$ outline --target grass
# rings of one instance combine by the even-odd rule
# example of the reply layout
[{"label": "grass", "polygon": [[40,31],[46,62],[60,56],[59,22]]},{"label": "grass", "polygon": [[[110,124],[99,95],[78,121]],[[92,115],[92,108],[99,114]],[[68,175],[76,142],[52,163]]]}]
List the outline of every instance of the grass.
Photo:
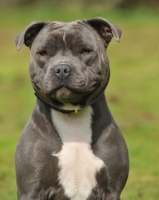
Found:
[{"label": "grass", "polygon": [[122,131],[128,146],[130,158],[130,172],[128,181],[122,195],[122,200],[156,200],[159,196],[159,175],[158,162],[159,150],[158,146],[159,136],[159,130],[158,121],[159,117],[158,106],[159,97],[158,92],[158,87],[159,83],[158,79],[159,69],[158,65],[159,61],[158,34],[158,28],[157,26],[159,14],[157,12],[142,10],[142,13],[139,9],[128,12],[106,10],[100,6],[95,8],[74,7],[65,9],[57,7],[39,6],[38,7],[17,9],[16,8],[0,10],[1,14],[0,49],[0,61],[1,65],[0,70],[0,85],[1,89],[0,110],[0,200],[16,199],[16,190],[14,166],[14,153],[18,139],[23,128],[30,115],[35,102],[35,98],[29,80],[28,70],[29,50],[24,46],[20,52],[17,52],[13,41],[18,32],[22,30],[26,25],[35,20],[52,20],[69,21],[77,19],[90,18],[97,16],[105,17],[114,22],[122,28],[123,32],[120,44],[113,40],[108,49],[108,54],[110,59],[111,71],[111,78],[106,93],[107,98],[110,108],[117,123]]}]

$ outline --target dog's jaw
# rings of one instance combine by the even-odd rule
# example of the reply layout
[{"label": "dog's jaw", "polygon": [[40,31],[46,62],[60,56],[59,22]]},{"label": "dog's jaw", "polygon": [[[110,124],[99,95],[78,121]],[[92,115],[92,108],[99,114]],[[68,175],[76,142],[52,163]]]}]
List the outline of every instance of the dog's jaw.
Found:
[{"label": "dog's jaw", "polygon": [[58,133],[62,140],[63,144],[61,151],[56,154],[53,154],[53,156],[57,156],[59,160],[59,166],[60,170],[59,175],[59,183],[63,186],[66,196],[73,200],[86,200],[90,195],[92,190],[96,185],[96,173],[100,171],[103,166],[104,168],[104,162],[100,159],[96,157],[93,153],[91,149],[92,132],[91,128],[92,112],[92,107],[87,107],[80,110],[77,114],[73,113],[66,114],[57,112],[59,111],[52,110],[52,119]]}]

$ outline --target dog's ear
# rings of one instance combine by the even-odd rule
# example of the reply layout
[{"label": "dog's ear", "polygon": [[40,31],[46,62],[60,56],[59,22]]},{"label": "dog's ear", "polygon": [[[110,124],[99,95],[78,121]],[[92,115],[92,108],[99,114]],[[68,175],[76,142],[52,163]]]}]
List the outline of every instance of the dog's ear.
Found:
[{"label": "dog's ear", "polygon": [[86,20],[88,24],[92,26],[105,41],[107,45],[111,40],[113,36],[116,40],[116,41],[120,42],[121,33],[122,33],[121,29],[107,20],[102,18],[93,18],[95,19]]},{"label": "dog's ear", "polygon": [[31,47],[32,44],[36,36],[43,27],[49,23],[50,22],[44,22],[38,21],[40,22],[33,22],[26,27],[15,39],[15,43],[16,43],[17,50],[21,50],[20,49],[23,45],[24,44],[29,47]]}]

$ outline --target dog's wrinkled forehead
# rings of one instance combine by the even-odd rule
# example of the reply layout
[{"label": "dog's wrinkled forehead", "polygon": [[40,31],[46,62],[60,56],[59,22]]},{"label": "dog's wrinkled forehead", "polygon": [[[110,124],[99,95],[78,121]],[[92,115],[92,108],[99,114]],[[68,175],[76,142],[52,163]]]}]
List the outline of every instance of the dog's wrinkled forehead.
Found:
[{"label": "dog's wrinkled forehead", "polygon": [[40,32],[37,37],[35,41],[35,44],[37,39],[39,46],[48,46],[52,44],[50,43],[54,43],[54,47],[56,45],[57,50],[62,44],[62,48],[72,46],[70,45],[77,46],[82,45],[86,45],[90,46],[90,45],[95,47],[97,42],[98,41],[93,38],[98,36],[97,35],[94,30],[94,35],[93,32],[93,28],[91,32],[90,33],[91,26],[90,28],[87,26],[81,21],[77,21],[68,23],[58,22],[53,22],[44,27]]},{"label": "dog's wrinkled forehead", "polygon": [[53,34],[54,36],[58,35],[60,36],[64,34],[64,35],[69,34],[67,35],[71,34],[73,38],[73,34],[77,33],[81,36],[82,35],[87,34],[88,28],[85,28],[87,27],[83,25],[85,24],[79,21],[75,21],[75,22],[66,23],[62,22],[53,22],[44,27],[45,28],[41,31],[40,35],[42,36],[46,33],[47,38],[48,36],[48,34]]}]

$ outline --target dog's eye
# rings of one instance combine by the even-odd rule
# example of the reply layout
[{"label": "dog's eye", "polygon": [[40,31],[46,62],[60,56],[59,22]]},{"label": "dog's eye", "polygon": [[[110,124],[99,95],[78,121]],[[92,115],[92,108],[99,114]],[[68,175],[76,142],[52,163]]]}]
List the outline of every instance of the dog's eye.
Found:
[{"label": "dog's eye", "polygon": [[81,54],[88,54],[93,50],[87,49],[83,49],[81,52]]},{"label": "dog's eye", "polygon": [[47,56],[48,55],[46,51],[44,49],[43,51],[39,51],[38,54],[41,56]]}]

